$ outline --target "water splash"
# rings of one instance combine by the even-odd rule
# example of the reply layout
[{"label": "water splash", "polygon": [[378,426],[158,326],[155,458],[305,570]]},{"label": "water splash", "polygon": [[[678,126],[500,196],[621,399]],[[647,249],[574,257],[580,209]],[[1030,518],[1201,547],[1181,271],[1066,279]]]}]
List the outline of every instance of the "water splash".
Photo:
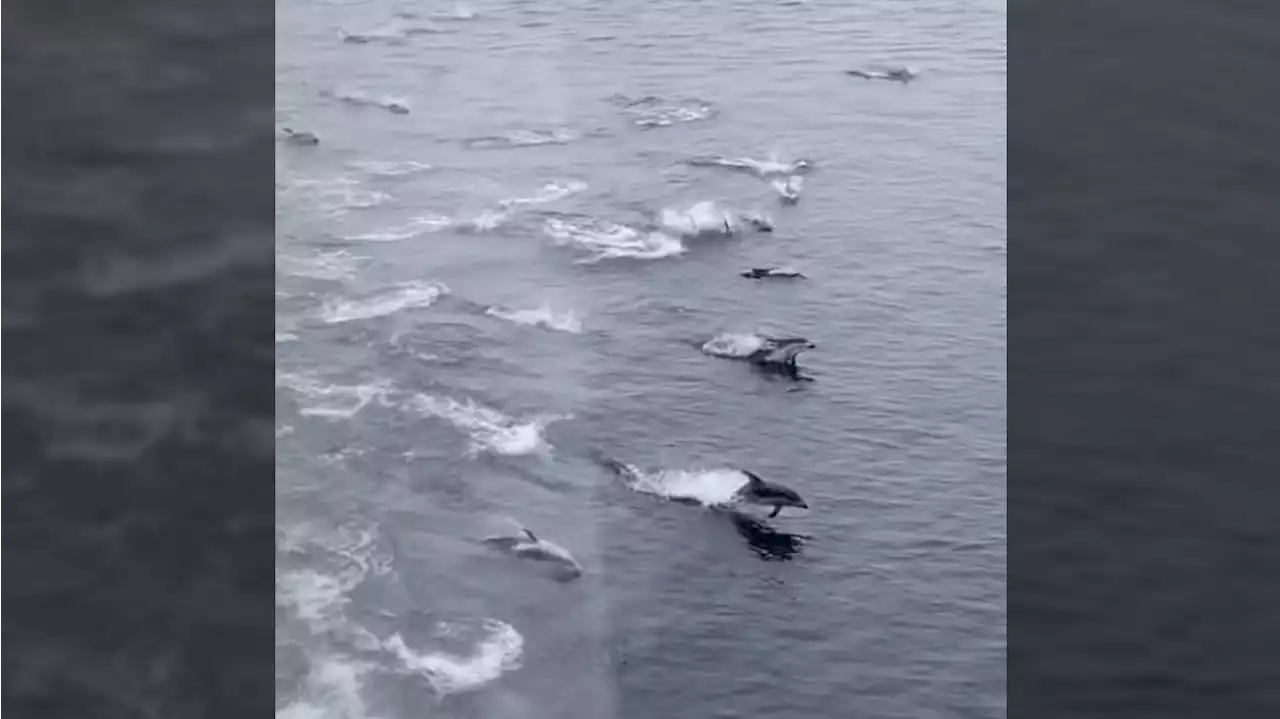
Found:
[{"label": "water splash", "polygon": [[543,435],[544,429],[550,422],[568,418],[560,415],[545,415],[522,421],[517,420],[494,409],[482,406],[469,399],[465,402],[420,394],[411,399],[408,406],[422,414],[446,420],[471,438],[471,453],[489,452],[501,455],[514,456],[546,453],[551,449]]},{"label": "water splash", "polygon": [[320,314],[324,322],[332,324],[371,319],[388,315],[407,309],[429,307],[441,296],[448,293],[448,288],[443,285],[420,281],[412,281],[394,285],[366,297],[355,299],[342,298],[328,301]]},{"label": "water splash", "polygon": [[723,333],[705,342],[701,347],[701,351],[712,356],[737,359],[745,358],[765,347],[766,339],[756,334],[744,333]]},{"label": "water splash", "polygon": [[485,314],[526,326],[539,327],[551,330],[576,334],[582,332],[582,324],[572,311],[559,312],[546,305],[532,309],[509,310],[498,307],[490,307]]},{"label": "water splash", "polygon": [[443,652],[415,651],[408,647],[401,635],[397,633],[384,642],[385,648],[396,656],[403,671],[422,675],[439,695],[454,694],[474,690],[521,666],[524,642],[522,635],[507,623],[488,618],[481,623],[482,637],[469,654],[460,655]]},{"label": "water splash", "polygon": [[634,491],[670,500],[698,504],[708,507],[722,507],[734,505],[738,499],[738,493],[746,480],[741,471],[730,468],[675,470],[663,470],[655,472],[644,472],[632,466],[627,466],[628,471],[623,477],[625,484]]},{"label": "water splash", "polygon": [[544,225],[544,232],[559,244],[575,246],[586,251],[590,254],[579,262],[592,263],[611,258],[658,259],[675,256],[683,253],[687,250],[679,238],[660,232],[645,232],[620,224],[599,220],[576,224],[557,218],[549,218]]}]

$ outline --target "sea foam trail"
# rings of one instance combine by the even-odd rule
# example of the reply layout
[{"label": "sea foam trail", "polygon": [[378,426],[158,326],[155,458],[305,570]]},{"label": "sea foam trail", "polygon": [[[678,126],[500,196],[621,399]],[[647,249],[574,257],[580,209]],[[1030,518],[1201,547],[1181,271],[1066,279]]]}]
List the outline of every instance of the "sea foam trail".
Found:
[{"label": "sea foam trail", "polygon": [[683,253],[687,250],[679,238],[660,232],[643,232],[627,226],[601,220],[577,224],[558,218],[550,218],[544,224],[544,232],[559,244],[573,246],[591,253],[578,262],[593,263],[608,259],[620,258],[643,259],[658,259],[675,256]]},{"label": "sea foam trail", "polygon": [[446,420],[471,438],[471,450],[472,455],[484,452],[512,456],[547,453],[551,448],[543,435],[544,429],[550,422],[568,418],[560,415],[543,415],[521,421],[508,416],[494,409],[482,406],[469,399],[465,403],[451,398],[444,398],[419,394],[410,400],[409,406],[422,414]]},{"label": "sea foam trail", "polygon": [[353,385],[327,384],[309,376],[287,373],[277,373],[276,385],[288,389],[299,395],[299,415],[335,419],[350,419],[374,401],[386,402],[391,390],[390,382],[384,381]]},{"label": "sea foam trail", "polygon": [[512,208],[527,205],[547,204],[583,192],[588,189],[587,183],[579,180],[569,180],[562,182],[549,182],[542,186],[533,196],[508,199],[500,202],[500,206],[504,208]]},{"label": "sea foam trail", "polygon": [[[409,649],[399,632],[381,640],[346,613],[353,591],[368,579],[392,573],[394,556],[382,542],[376,527],[340,526],[336,530],[288,524],[277,532],[276,604],[288,619],[277,628],[277,649],[300,643],[307,647],[310,669],[299,694],[276,712],[277,719],[310,719],[335,717],[368,719],[363,687],[371,677],[380,673],[417,674],[424,677],[439,696],[478,689],[520,665],[525,640],[511,625],[492,619],[439,624],[436,636],[464,635],[471,648],[461,653]],[[384,655],[378,662],[368,660],[373,654]],[[364,659],[347,656],[357,650]],[[311,638],[324,637],[317,645]]]},{"label": "sea foam trail", "polygon": [[670,126],[676,124],[704,120],[715,116],[716,110],[712,104],[701,100],[691,98],[683,99],[670,99],[650,95],[634,100],[621,96],[616,96],[611,100],[622,107],[624,112],[631,116],[636,126],[645,129]]},{"label": "sea foam trail", "polygon": [[322,179],[299,179],[291,182],[277,183],[277,189],[284,198],[299,197],[316,209],[332,218],[346,214],[353,210],[360,210],[376,207],[390,200],[392,196],[384,192],[362,188],[358,180],[346,177]]},{"label": "sea foam trail", "polygon": [[401,225],[345,236],[341,239],[350,241],[371,242],[395,242],[413,238],[424,234],[438,231],[455,225],[455,220],[447,216],[438,214],[428,214],[416,217]]},{"label": "sea foam trail", "polygon": [[415,651],[408,647],[401,635],[397,633],[384,642],[385,648],[396,656],[404,671],[422,675],[439,695],[453,694],[474,690],[521,666],[524,640],[520,633],[510,625],[494,619],[486,619],[481,624],[481,635],[473,650],[465,655],[436,652]]},{"label": "sea foam trail", "polygon": [[344,298],[328,301],[322,309],[321,318],[327,323],[333,324],[359,320],[366,320],[388,315],[407,309],[429,307],[441,296],[448,293],[448,288],[443,285],[420,281],[412,281],[398,284],[361,298]]},{"label": "sea foam trail", "polygon": [[351,164],[353,168],[364,172],[372,176],[387,177],[395,177],[427,171],[433,169],[430,164],[409,160],[401,161],[358,161]]},{"label": "sea foam trail", "polygon": [[472,149],[493,149],[527,147],[531,147],[554,144],[559,145],[566,144],[581,137],[581,133],[565,128],[557,128],[549,131],[539,130],[518,130],[500,135],[471,138],[465,142]]},{"label": "sea foam trail", "polygon": [[630,471],[623,475],[623,481],[632,490],[665,499],[696,503],[708,507],[719,507],[730,506],[738,502],[738,492],[746,481],[741,471],[730,468],[694,469],[686,470],[663,470],[655,472],[644,472],[633,466],[626,465]]},{"label": "sea foam trail", "polygon": [[288,275],[315,279],[341,281],[353,278],[360,265],[370,260],[369,257],[355,255],[345,250],[323,251],[309,257],[297,257],[289,255],[277,255],[277,268]]},{"label": "sea foam trail", "polygon": [[[277,712],[277,716],[305,719],[317,716],[331,716],[336,709],[340,716],[365,716],[361,690],[366,674],[375,669],[373,664],[346,656],[328,639],[337,638],[340,644],[369,647],[368,632],[353,622],[346,612],[352,592],[368,579],[389,574],[393,567],[393,555],[382,542],[376,527],[351,524],[322,528],[299,524],[281,526],[277,531],[277,567],[275,571],[275,602],[285,621],[277,621],[276,649],[300,645],[307,648],[310,670],[299,696]],[[327,637],[315,647],[313,637]]]},{"label": "sea foam trail", "polygon": [[485,314],[517,324],[576,334],[582,332],[582,325],[580,321],[572,311],[559,312],[546,305],[537,308],[512,310],[496,307],[490,307]]},{"label": "sea foam trail", "polygon": [[741,223],[735,215],[712,201],[701,201],[682,211],[666,207],[661,213],[660,220],[663,230],[669,233],[690,238],[705,236],[716,236],[731,235],[741,230]]}]

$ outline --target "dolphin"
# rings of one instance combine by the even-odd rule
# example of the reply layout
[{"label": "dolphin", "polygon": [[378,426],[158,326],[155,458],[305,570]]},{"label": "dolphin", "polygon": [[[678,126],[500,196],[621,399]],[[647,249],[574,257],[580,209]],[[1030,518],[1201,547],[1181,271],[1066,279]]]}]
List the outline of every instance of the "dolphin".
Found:
[{"label": "dolphin", "polygon": [[738,491],[738,498],[745,503],[773,507],[772,512],[768,516],[772,518],[777,516],[783,507],[794,507],[808,509],[809,505],[805,501],[796,491],[779,483],[766,481],[751,471],[738,469],[748,480]]},{"label": "dolphin", "polygon": [[313,146],[319,144],[319,138],[313,133],[305,131],[299,132],[287,127],[282,127],[283,136],[283,140],[286,144],[300,146]]},{"label": "dolphin", "polygon": [[747,212],[740,215],[741,220],[755,228],[757,232],[770,233],[773,231],[774,227],[772,220],[767,216],[757,212]]},{"label": "dolphin", "polygon": [[519,558],[549,563],[555,566],[571,578],[582,575],[582,568],[566,549],[549,541],[540,539],[530,529],[522,528],[520,536],[492,536],[484,538],[482,542]]},{"label": "dolphin", "polygon": [[781,268],[753,268],[738,273],[743,277],[754,279],[771,278],[782,278],[807,279],[804,274],[794,269],[787,267]]},{"label": "dolphin", "polygon": [[797,356],[804,351],[817,348],[815,344],[804,338],[797,337],[793,338],[764,338],[764,346],[748,355],[747,359],[757,365],[781,368],[794,375],[798,372],[797,365]]},{"label": "dolphin", "polygon": [[867,79],[875,79],[895,81],[906,83],[916,78],[918,74],[910,68],[905,66],[883,71],[846,70],[846,74]]},{"label": "dolphin", "polygon": [[804,545],[809,538],[808,536],[780,531],[772,527],[768,523],[745,512],[728,511],[730,520],[739,534],[756,554],[766,560],[789,560],[802,551]]}]

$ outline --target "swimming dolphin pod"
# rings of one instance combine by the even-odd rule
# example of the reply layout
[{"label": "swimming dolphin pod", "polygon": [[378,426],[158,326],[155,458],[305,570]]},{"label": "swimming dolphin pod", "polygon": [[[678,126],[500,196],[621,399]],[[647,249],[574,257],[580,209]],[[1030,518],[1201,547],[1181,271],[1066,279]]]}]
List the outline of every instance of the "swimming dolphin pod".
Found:
[{"label": "swimming dolphin pod", "polygon": [[[745,505],[771,508],[768,518],[777,517],[783,508],[809,508],[809,504],[796,490],[743,469],[723,469],[701,475],[712,476],[712,486],[693,489],[713,493],[717,499],[709,504],[704,497],[681,494],[670,487],[647,490],[674,501],[706,506],[717,512],[727,512],[740,534],[762,554],[785,559],[800,549],[800,536],[781,533],[738,509]],[[762,213],[730,211],[714,202],[699,202],[683,211],[665,209],[658,219],[662,230],[678,237],[733,236],[747,226],[765,234],[774,230],[773,220]],[[804,337],[736,336],[716,337],[703,345],[703,351],[714,356],[745,360],[757,366],[778,369],[798,378],[797,356],[817,346]],[[814,169],[814,162],[801,158],[790,161],[719,156],[690,159],[686,164],[745,172],[769,182],[785,205],[798,203],[806,174]],[[584,570],[568,550],[521,527],[517,534],[485,537],[481,543],[517,558],[554,567],[565,578],[580,577]],[[648,95],[639,99],[615,98],[642,128],[658,127],[714,117],[716,109],[708,103],[694,100],[671,101]],[[500,136],[475,138],[467,141],[470,148],[563,144],[582,134],[559,129],[548,131],[523,131]],[[400,100],[332,91],[323,93],[346,104],[379,107],[394,114],[408,114],[411,108]],[[653,479],[628,464],[598,454],[594,459],[632,485],[639,486]],[[883,71],[847,70],[848,75],[871,80],[910,81],[918,75],[910,68],[902,67]],[[741,276],[753,279],[776,278],[805,278],[804,274],[787,267],[742,270]],[[393,39],[415,32],[416,28],[402,28],[382,34],[343,34],[344,42],[361,44],[380,38]],[[283,128],[283,143],[306,146],[320,143],[315,134]],[[548,220],[549,229],[555,231],[578,228]],[[687,480],[691,473],[678,473]]]}]

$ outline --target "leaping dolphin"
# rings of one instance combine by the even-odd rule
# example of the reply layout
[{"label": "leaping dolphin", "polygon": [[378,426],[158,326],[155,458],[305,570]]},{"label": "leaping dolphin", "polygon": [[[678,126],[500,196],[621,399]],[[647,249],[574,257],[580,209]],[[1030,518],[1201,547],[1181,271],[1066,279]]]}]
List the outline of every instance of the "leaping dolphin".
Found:
[{"label": "leaping dolphin", "polygon": [[809,505],[805,501],[795,490],[779,483],[766,481],[751,471],[739,469],[747,479],[747,483],[738,491],[738,496],[744,503],[767,506],[772,506],[773,510],[768,516],[772,518],[777,516],[783,507],[792,507],[808,509]]}]

